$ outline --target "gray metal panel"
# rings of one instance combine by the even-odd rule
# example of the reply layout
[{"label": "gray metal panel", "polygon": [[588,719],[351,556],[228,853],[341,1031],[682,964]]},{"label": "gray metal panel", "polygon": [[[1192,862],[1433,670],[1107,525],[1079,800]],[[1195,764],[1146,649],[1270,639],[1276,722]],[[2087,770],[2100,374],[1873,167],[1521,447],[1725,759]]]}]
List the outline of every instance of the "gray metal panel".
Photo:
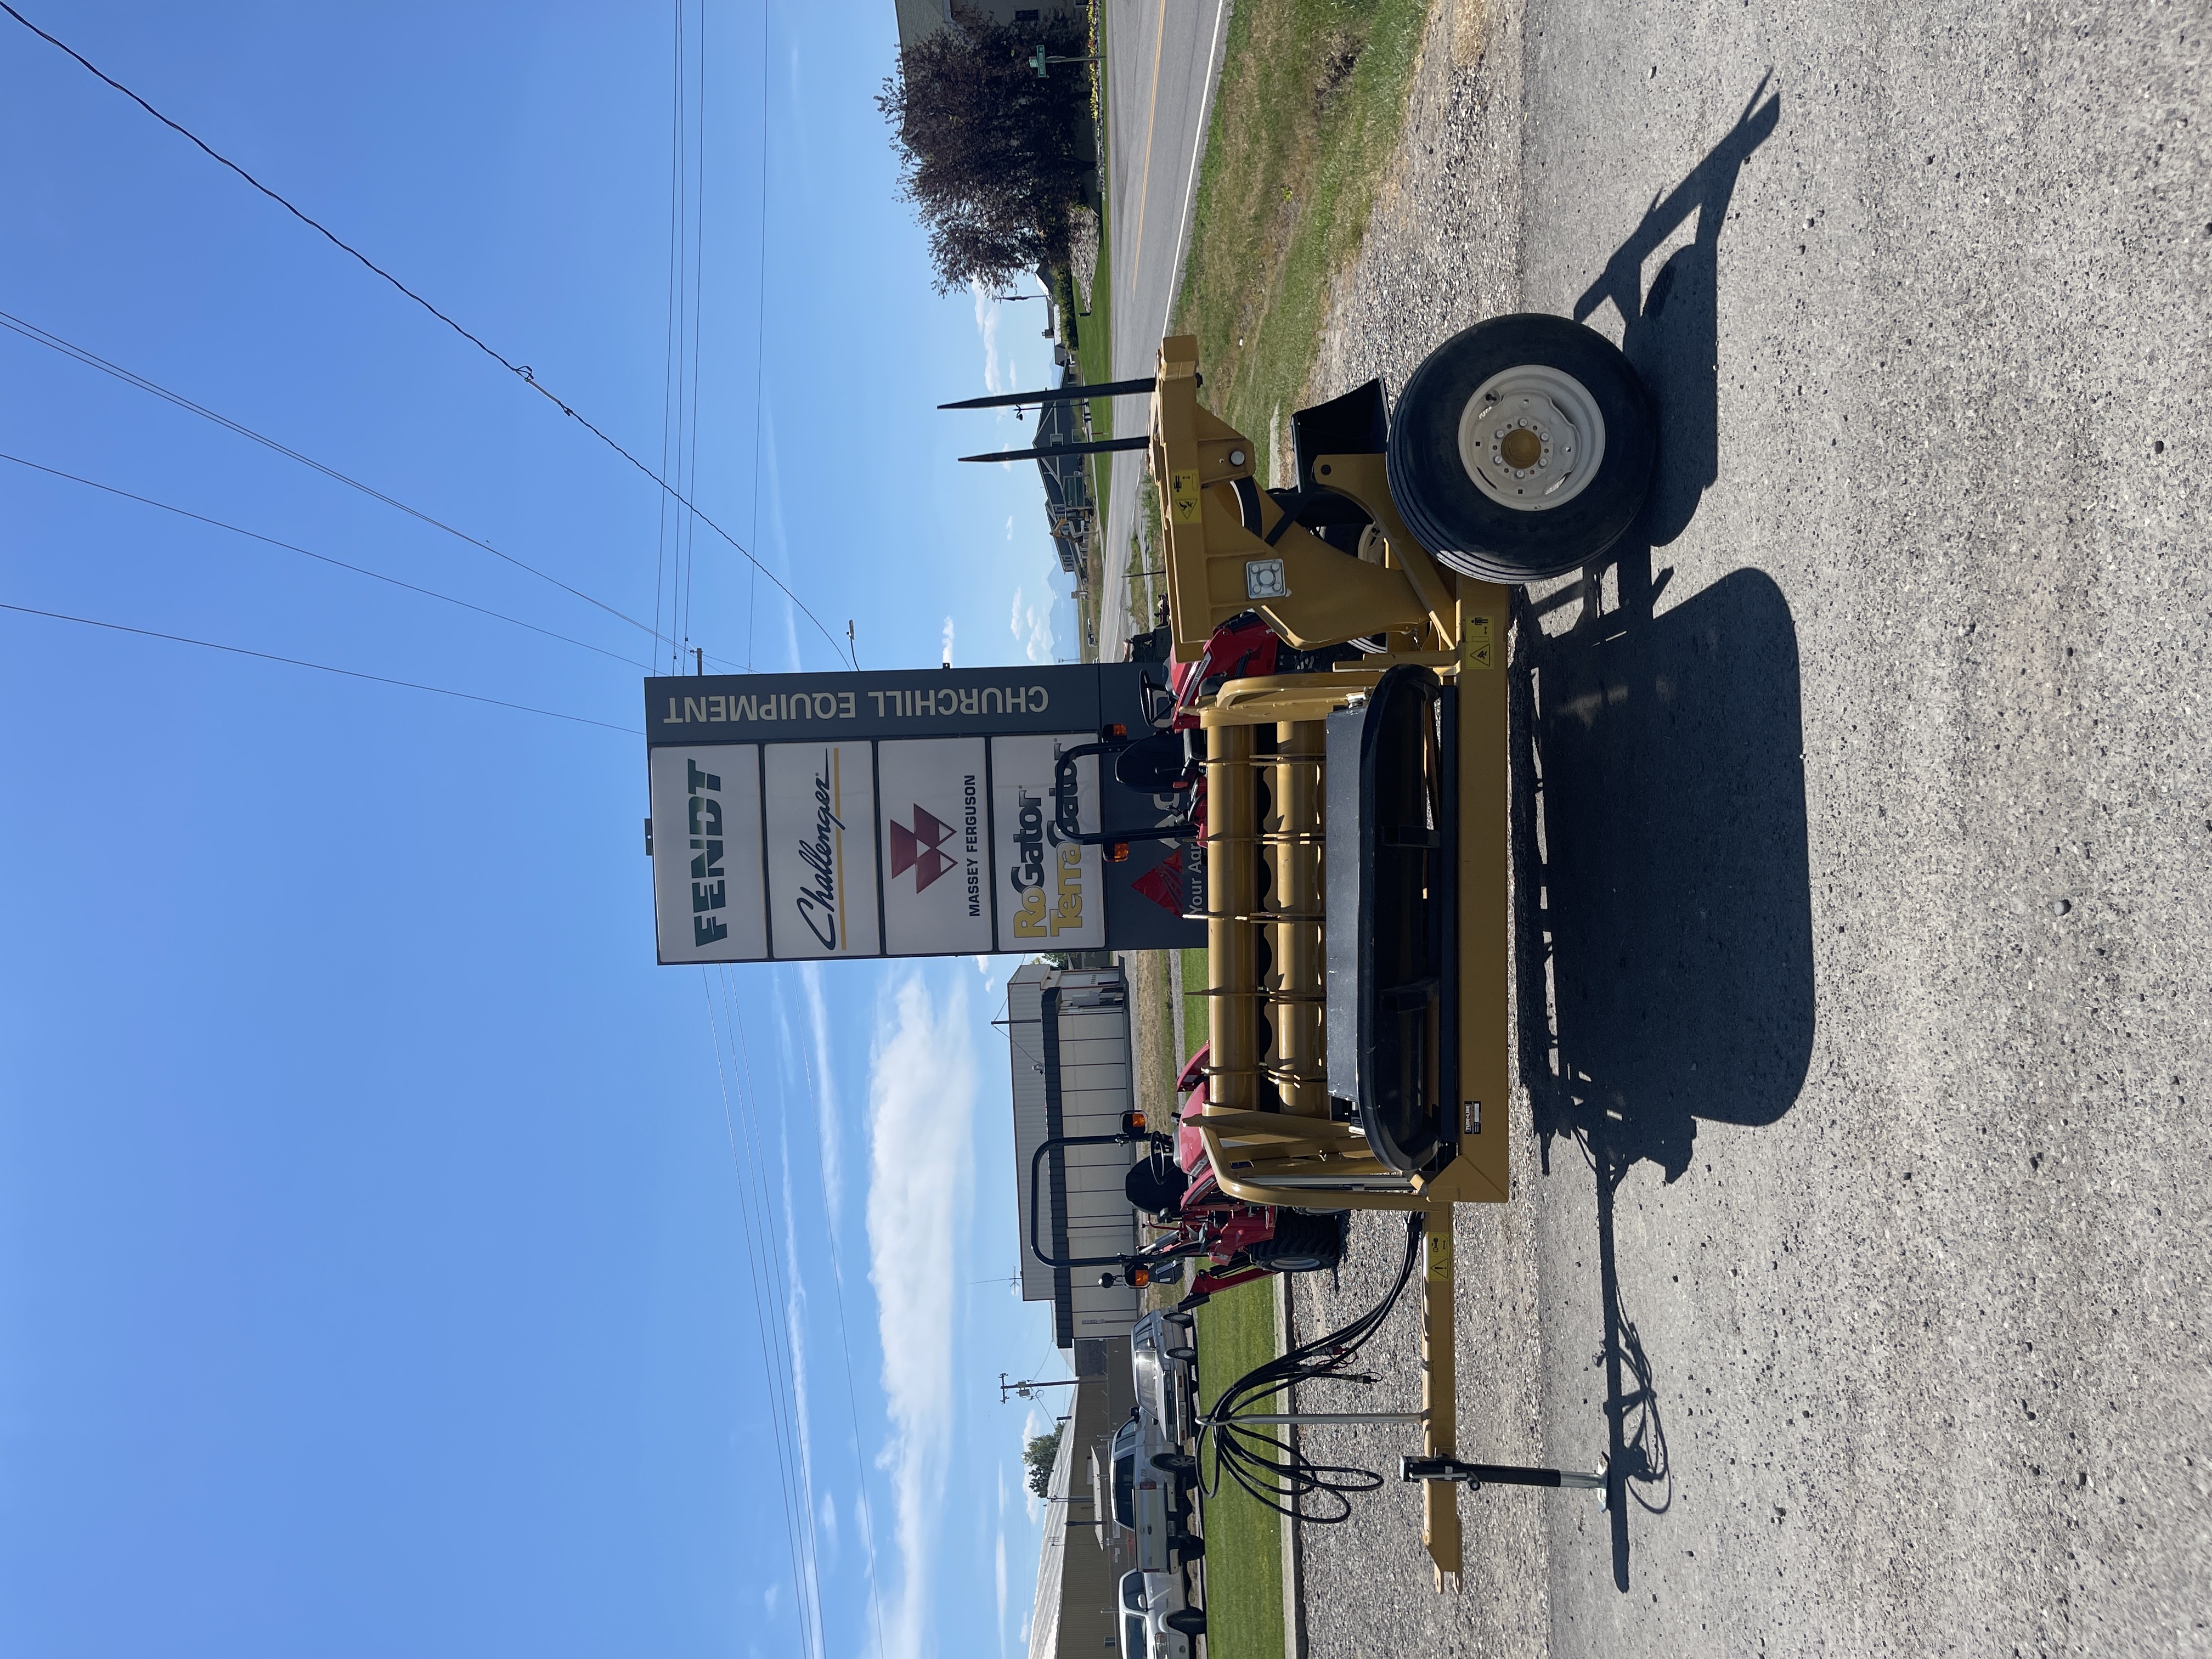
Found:
[{"label": "gray metal panel", "polygon": [[[1039,1261],[1030,1249],[1030,1170],[1036,1148],[1049,1135],[1111,1134],[1135,1104],[1126,982],[1121,968],[1057,970],[1033,962],[1018,969],[1008,985],[1008,1030],[1015,1126],[1015,1176],[1023,1299],[1054,1302],[1058,1346],[1100,1336],[1124,1337],[1141,1310],[1141,1293],[1124,1285],[1099,1286],[1100,1267],[1057,1271]],[[1133,1252],[1139,1244],[1135,1217],[1122,1188],[1139,1148],[1108,1146],[1067,1149],[1057,1158],[1048,1156],[1040,1187],[1050,1206],[1038,1234],[1060,1255],[1117,1255]],[[1054,1006],[1049,1040],[1044,1023],[1047,1002]]]},{"label": "gray metal panel", "polygon": [[1364,928],[1361,820],[1361,760],[1366,707],[1330,714],[1326,725],[1324,774],[1325,801],[1324,904],[1326,1046],[1328,1087],[1332,1096],[1355,1100],[1358,1097],[1359,1032],[1359,952]]},{"label": "gray metal panel", "polygon": [[659,677],[644,681],[647,744],[1069,732],[1097,729],[1104,700],[1119,708],[1137,697],[1131,664],[1068,664],[998,668]]}]

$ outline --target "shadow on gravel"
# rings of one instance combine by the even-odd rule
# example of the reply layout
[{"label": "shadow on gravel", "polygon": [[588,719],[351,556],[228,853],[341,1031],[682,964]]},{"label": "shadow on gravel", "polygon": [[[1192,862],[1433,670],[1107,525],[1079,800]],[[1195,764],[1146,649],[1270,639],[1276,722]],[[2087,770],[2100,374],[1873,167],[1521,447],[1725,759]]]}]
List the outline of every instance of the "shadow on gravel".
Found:
[{"label": "shadow on gravel", "polygon": [[[1759,101],[1768,82],[1763,77],[1735,125],[1677,186],[1660,195],[1571,308],[1576,321],[1584,321],[1610,301],[1623,320],[1622,349],[1656,398],[1662,437],[1658,469],[1636,534],[1646,546],[1663,546],[1677,538],[1688,523],[1703,493],[1718,477],[1717,247],[1739,172],[1780,122],[1780,93]],[[1648,290],[1644,288],[1644,264],[1695,216],[1694,239],[1672,253],[1653,276]]]},{"label": "shadow on gravel", "polygon": [[1795,1103],[1808,1068],[1814,1029],[1813,960],[1796,631],[1781,591],[1762,572],[1741,570],[1656,617],[1647,552],[1640,550],[1618,572],[1626,608],[1601,611],[1597,582],[1585,580],[1578,625],[1548,640],[1529,613],[1518,629],[1514,743],[1519,1048],[1547,1174],[1557,1140],[1572,1139],[1595,1174],[1615,1583],[1628,1588],[1627,1498],[1660,1513],[1671,1503],[1671,1477],[1653,1370],[1621,1296],[1613,1210],[1617,1189],[1639,1163],[1655,1164],[1670,1183],[1690,1168],[1699,1120],[1754,1127],[1774,1123]]},{"label": "shadow on gravel", "polygon": [[[1763,1127],[1795,1104],[1810,1061],[1814,985],[1798,654],[1795,626],[1782,592],[1763,573],[1741,570],[1661,615],[1655,604],[1673,571],[1652,572],[1651,550],[1679,537],[1717,471],[1717,243],[1739,169],[1778,123],[1779,94],[1759,103],[1764,81],[1735,127],[1675,190],[1660,198],[1575,307],[1578,319],[1611,299],[1625,319],[1624,349],[1649,384],[1662,414],[1660,466],[1644,514],[1613,556],[1617,604],[1607,611],[1601,570],[1552,601],[1581,605],[1574,627],[1547,637],[1526,599],[1516,620],[1512,744],[1520,1054],[1547,1175],[1555,1140],[1573,1139],[1595,1174],[1614,1583],[1629,1589],[1628,1501],[1660,1514],[1672,1503],[1672,1475],[1653,1368],[1621,1297],[1613,1214],[1618,1188],[1639,1163],[1655,1163],[1670,1183],[1690,1168],[1698,1120]],[[1643,264],[1694,215],[1698,229],[1642,289]]]}]

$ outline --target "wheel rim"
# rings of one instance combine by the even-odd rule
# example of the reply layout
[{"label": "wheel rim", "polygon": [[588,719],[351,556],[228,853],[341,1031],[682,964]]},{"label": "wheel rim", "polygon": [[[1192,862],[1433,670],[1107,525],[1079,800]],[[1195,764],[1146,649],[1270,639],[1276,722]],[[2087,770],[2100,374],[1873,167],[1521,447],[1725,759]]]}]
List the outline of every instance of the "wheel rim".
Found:
[{"label": "wheel rim", "polygon": [[1456,432],[1460,457],[1469,478],[1485,496],[1504,507],[1521,512],[1542,512],[1564,505],[1586,489],[1601,466],[1605,451],[1605,422],[1594,397],[1578,379],[1551,366],[1531,364],[1508,368],[1482,382],[1463,408]]}]

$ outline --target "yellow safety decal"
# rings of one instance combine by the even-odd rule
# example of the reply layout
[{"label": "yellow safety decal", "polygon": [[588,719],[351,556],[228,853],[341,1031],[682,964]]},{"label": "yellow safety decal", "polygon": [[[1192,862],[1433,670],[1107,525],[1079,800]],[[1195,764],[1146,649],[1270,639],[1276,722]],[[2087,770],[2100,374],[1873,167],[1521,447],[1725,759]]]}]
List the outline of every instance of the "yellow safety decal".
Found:
[{"label": "yellow safety decal", "polygon": [[1426,1249],[1426,1270],[1430,1277],[1438,1279],[1449,1279],[1453,1272],[1453,1243],[1449,1236],[1431,1233],[1425,1239]]},{"label": "yellow safety decal", "polygon": [[1497,665],[1492,617],[1486,616],[1468,616],[1463,621],[1463,662],[1468,669],[1493,670]]},{"label": "yellow safety decal", "polygon": [[1200,522],[1200,509],[1199,471],[1194,469],[1176,471],[1171,475],[1171,496],[1174,518],[1177,524],[1194,525]]}]

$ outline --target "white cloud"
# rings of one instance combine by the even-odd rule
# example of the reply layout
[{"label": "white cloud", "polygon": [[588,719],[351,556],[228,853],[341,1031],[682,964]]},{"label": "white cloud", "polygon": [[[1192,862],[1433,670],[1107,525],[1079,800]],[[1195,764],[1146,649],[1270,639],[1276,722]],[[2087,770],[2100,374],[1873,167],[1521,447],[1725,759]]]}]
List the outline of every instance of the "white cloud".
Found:
[{"label": "white cloud", "polygon": [[810,962],[800,964],[799,981],[806,1001],[813,1050],[810,1070],[817,1112],[826,1200],[831,1230],[842,1235],[844,1188],[842,1120],[836,1106],[837,1090],[831,1059],[830,1035],[819,963]]},{"label": "white cloud", "polygon": [[820,1534],[827,1539],[833,1557],[838,1544],[838,1515],[832,1493],[825,1489],[820,1495],[818,1504],[818,1528]]},{"label": "white cloud", "polygon": [[771,1615],[775,1612],[780,1600],[781,1583],[770,1583],[764,1592],[763,1598],[766,1609]]},{"label": "white cloud", "polygon": [[1001,1524],[996,1534],[994,1554],[994,1575],[997,1615],[996,1626],[1001,1636],[1000,1648],[1004,1650],[1004,1634],[1006,1627],[1009,1595],[1009,1580],[1006,1531]]},{"label": "white cloud", "polygon": [[1026,601],[1024,590],[1018,586],[1013,594],[1011,629],[1017,641],[1022,644],[1027,660],[1035,663],[1052,661],[1054,636],[1052,617],[1053,598],[1048,589],[1041,604]]},{"label": "white cloud", "polygon": [[944,617],[941,639],[941,660],[947,666],[952,665],[954,660],[955,619],[949,615]]},{"label": "white cloud", "polygon": [[[780,1135],[787,1263],[789,1287],[786,1310],[787,1328],[792,1358],[792,1397],[794,1411],[802,1513],[812,1510],[813,1477],[805,1320],[807,1296],[796,1231],[788,1135]],[[811,1528],[808,1535],[799,1540],[809,1581],[799,1588],[802,1601],[812,1603],[816,1656],[819,1659],[821,1634],[820,1592],[817,1553]]]},{"label": "white cloud", "polygon": [[956,1273],[973,1193],[972,1139],[977,1082],[964,980],[948,981],[941,1005],[918,974],[899,983],[878,1016],[870,1077],[871,1174],[867,1200],[870,1275],[878,1302],[884,1394],[893,1433],[883,1461],[890,1474],[902,1577],[887,1632],[893,1659],[917,1659],[932,1613],[935,1546],[957,1415],[952,1382]]},{"label": "white cloud", "polygon": [[762,526],[751,551],[762,566],[747,580],[749,665],[768,655],[760,638],[781,617],[787,669],[796,672],[802,666],[794,605],[763,573],[771,569],[788,577],[790,553],[778,467],[776,433],[771,411],[763,410],[760,479]]},{"label": "white cloud", "polygon": [[1009,514],[1005,523],[1005,538],[1011,543],[1014,539],[1015,523],[1014,517]]},{"label": "white cloud", "polygon": [[994,302],[983,285],[971,278],[969,286],[974,298],[975,323],[983,343],[985,355],[985,384],[988,391],[994,394],[1003,390],[1000,362],[998,352],[997,337],[1003,307]]}]

